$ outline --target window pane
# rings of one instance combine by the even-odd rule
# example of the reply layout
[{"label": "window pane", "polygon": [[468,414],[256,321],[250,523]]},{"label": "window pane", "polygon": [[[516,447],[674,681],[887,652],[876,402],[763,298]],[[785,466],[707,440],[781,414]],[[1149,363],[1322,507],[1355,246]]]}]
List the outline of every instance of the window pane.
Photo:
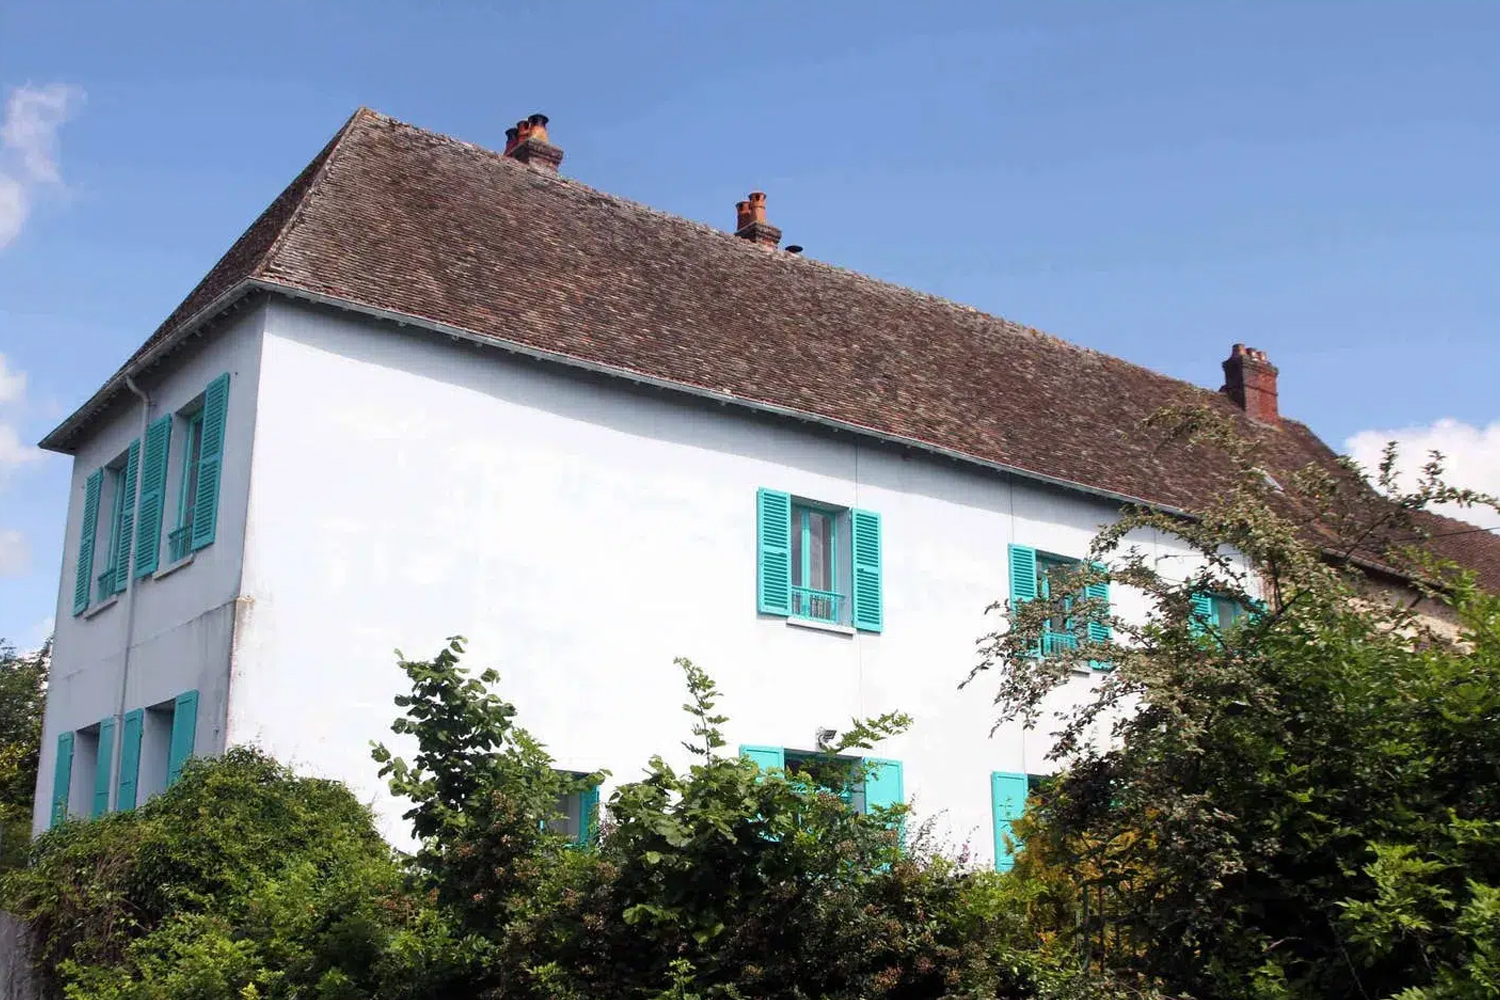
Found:
[{"label": "window pane", "polygon": [[833,520],[830,514],[822,512],[809,512],[810,574],[809,572],[810,586],[817,590],[833,591]]},{"label": "window pane", "polygon": [[197,467],[201,452],[201,438],[202,416],[201,411],[188,419],[184,453],[183,478],[181,488],[179,527],[185,527],[191,524],[196,495],[197,479]]},{"label": "window pane", "polygon": [[803,536],[806,525],[806,519],[807,513],[805,509],[793,507],[791,522],[791,581],[793,586],[805,586],[803,570],[804,556]]}]

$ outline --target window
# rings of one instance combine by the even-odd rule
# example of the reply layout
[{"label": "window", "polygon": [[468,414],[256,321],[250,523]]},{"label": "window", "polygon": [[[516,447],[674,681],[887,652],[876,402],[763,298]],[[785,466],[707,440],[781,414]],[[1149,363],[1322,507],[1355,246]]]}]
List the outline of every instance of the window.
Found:
[{"label": "window", "polygon": [[1208,593],[1197,593],[1192,596],[1192,624],[1195,632],[1202,632],[1207,628],[1225,630],[1249,613],[1248,609],[1237,599],[1218,594]]},{"label": "window", "polygon": [[[864,814],[874,809],[898,805],[904,802],[904,776],[901,761],[877,758],[836,757],[818,752],[767,746],[740,746],[741,756],[753,761],[764,771],[780,770],[793,779],[810,779],[828,791],[836,794],[855,811]],[[847,769],[848,781],[835,782],[840,766]],[[863,765],[857,772],[856,765]]]},{"label": "window", "polygon": [[[1104,602],[1107,615],[1109,604],[1109,584],[1106,580],[1089,583],[1082,590],[1064,594],[1058,590],[1067,574],[1076,570],[1079,560],[1038,551],[1031,547],[1012,544],[1009,548],[1010,562],[1010,597],[1013,605],[1037,599],[1048,601],[1060,600],[1060,606],[1046,622],[1037,653],[1043,656],[1052,656],[1078,647],[1081,637],[1098,643],[1109,642],[1112,632],[1106,620],[1078,622],[1070,613],[1074,601],[1084,597]],[[1107,669],[1107,663],[1091,663],[1095,669]]]},{"label": "window", "polygon": [[197,488],[197,471],[201,457],[203,413],[201,409],[184,417],[183,457],[178,497],[177,526],[169,535],[169,560],[174,563],[186,557],[191,550],[192,524]]},{"label": "window", "polygon": [[[556,802],[554,818],[544,825],[549,831],[563,835],[574,845],[585,845],[593,840],[598,830],[600,788],[596,783],[587,787],[559,796]],[[560,772],[573,779],[580,780],[587,778],[588,774],[573,772]]]},{"label": "window", "polygon": [[117,801],[117,809],[130,810],[174,784],[188,759],[194,755],[198,706],[198,691],[189,691],[179,695],[174,699],[125,713]]},{"label": "window", "polygon": [[757,606],[760,613],[880,633],[883,628],[882,540],[880,515],[870,511],[828,505],[763,488],[757,494]]},{"label": "window", "polygon": [[839,547],[837,534],[847,520],[847,513],[817,508],[793,502],[791,522],[791,566],[792,616],[846,625],[845,595],[841,592],[836,566]]},{"label": "window", "polygon": [[1008,871],[1013,867],[1017,844],[1012,833],[1013,823],[1024,815],[1028,798],[1036,792],[1045,776],[1012,772],[993,772],[991,776],[995,867],[996,871]]},{"label": "window", "polygon": [[784,766],[788,776],[804,781],[838,797],[856,813],[863,814],[867,812],[864,776],[858,771],[859,757],[837,756],[809,752],[786,750],[784,754]]},{"label": "window", "polygon": [[1083,595],[1079,592],[1063,593],[1061,589],[1062,584],[1068,574],[1074,572],[1078,561],[1038,553],[1036,560],[1036,592],[1039,599],[1049,603],[1056,598],[1061,597],[1061,608],[1048,619],[1043,637],[1043,655],[1066,649],[1077,648],[1076,626],[1070,614],[1073,602]]},{"label": "window", "polygon": [[129,576],[128,568],[132,546],[140,441],[133,442],[127,451],[106,467],[110,503],[106,555],[106,567],[97,578],[97,596],[100,601],[125,591]]}]

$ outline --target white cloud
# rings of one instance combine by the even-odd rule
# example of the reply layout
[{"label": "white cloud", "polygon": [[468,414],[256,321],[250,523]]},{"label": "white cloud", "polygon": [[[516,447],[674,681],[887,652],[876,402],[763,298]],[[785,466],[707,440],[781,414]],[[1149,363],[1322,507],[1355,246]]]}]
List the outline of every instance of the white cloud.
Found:
[{"label": "white cloud", "polygon": [[[1374,474],[1380,462],[1384,446],[1391,440],[1398,443],[1398,484],[1410,489],[1433,449],[1444,454],[1444,478],[1449,485],[1469,488],[1500,497],[1500,420],[1482,428],[1444,417],[1429,426],[1386,430],[1370,430],[1357,433],[1345,443],[1346,451]],[[1488,508],[1463,508],[1444,506],[1440,512],[1485,527],[1500,525],[1500,513]]]},{"label": "white cloud", "polygon": [[23,575],[29,569],[30,559],[29,547],[23,534],[17,529],[0,529],[0,578]]},{"label": "white cloud", "polygon": [[79,89],[61,84],[51,84],[40,88],[25,86],[14,89],[10,94],[0,126],[0,250],[10,243],[22,230],[38,188],[62,186],[58,149],[58,134],[63,124],[83,101],[83,93]]},{"label": "white cloud", "polygon": [[8,424],[0,422],[0,483],[2,483],[7,474],[17,467],[42,458],[43,454],[39,448],[23,443],[16,429]]},{"label": "white cloud", "polygon": [[23,372],[11,371],[3,354],[0,354],[0,404],[15,403],[21,402],[25,395],[26,385],[26,377]]}]

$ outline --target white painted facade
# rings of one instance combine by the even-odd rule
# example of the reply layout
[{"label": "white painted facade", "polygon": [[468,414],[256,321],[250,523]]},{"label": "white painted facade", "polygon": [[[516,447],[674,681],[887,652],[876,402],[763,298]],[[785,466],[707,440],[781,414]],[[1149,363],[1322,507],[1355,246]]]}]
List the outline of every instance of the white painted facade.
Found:
[{"label": "white painted facade", "polygon": [[[611,785],[636,778],[652,753],[682,763],[687,728],[677,656],[691,657],[720,683],[730,743],[812,749],[816,731],[893,709],[914,715],[914,728],[872,752],[903,762],[906,797],[917,815],[981,860],[992,857],[991,772],[1045,773],[1047,736],[1009,724],[992,735],[991,683],[957,689],[975,660],[975,640],[996,623],[983,610],[1008,593],[1007,546],[1013,542],[1079,558],[1117,506],[1107,500],[801,423],[594,376],[352,314],[274,299],[214,334],[151,395],[168,407],[225,369],[233,373],[217,540],[191,564],[162,579],[138,581],[127,709],[195,685],[201,692],[197,753],[253,742],[302,772],[343,780],[372,804],[388,837],[408,841],[369,754],[370,740],[389,740],[394,697],[406,688],[392,650],[426,658],[452,633],[470,638],[470,666],[499,668],[502,693],[565,769],[612,771]],[[761,486],[882,515],[884,631],[852,634],[800,627],[756,612],[756,492]],[[139,406],[107,419],[77,459],[37,812],[44,825],[55,733],[96,721],[114,709],[124,640],[125,601],[88,619],[69,615],[83,477],[140,434]],[[1185,550],[1145,537],[1144,549],[1189,571]],[[1114,587],[1114,607],[1127,617],[1143,613],[1138,596]],[[1058,701],[1077,701],[1096,678],[1079,674]]]}]

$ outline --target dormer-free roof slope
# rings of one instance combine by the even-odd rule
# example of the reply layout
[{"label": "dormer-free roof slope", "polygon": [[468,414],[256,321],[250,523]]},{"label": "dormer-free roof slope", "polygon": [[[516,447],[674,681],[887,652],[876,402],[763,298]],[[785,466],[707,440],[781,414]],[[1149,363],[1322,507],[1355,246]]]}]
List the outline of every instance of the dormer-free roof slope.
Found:
[{"label": "dormer-free roof slope", "polygon": [[[486,150],[360,109],[111,380],[42,444],[70,452],[83,426],[121,390],[125,375],[155,363],[185,335],[244,294],[268,290],[334,302],[572,364],[801,417],[1112,496],[1187,510],[1209,498],[1224,474],[1209,455],[1157,450],[1139,428],[1142,420],[1167,403],[1198,403],[1240,413],[1224,396],[960,305],[755,243],[606,194]],[[1333,453],[1302,424],[1284,419],[1275,427],[1245,424],[1262,437],[1278,469],[1333,462]],[[1500,584],[1500,539],[1470,535],[1464,538],[1464,559]]]}]

